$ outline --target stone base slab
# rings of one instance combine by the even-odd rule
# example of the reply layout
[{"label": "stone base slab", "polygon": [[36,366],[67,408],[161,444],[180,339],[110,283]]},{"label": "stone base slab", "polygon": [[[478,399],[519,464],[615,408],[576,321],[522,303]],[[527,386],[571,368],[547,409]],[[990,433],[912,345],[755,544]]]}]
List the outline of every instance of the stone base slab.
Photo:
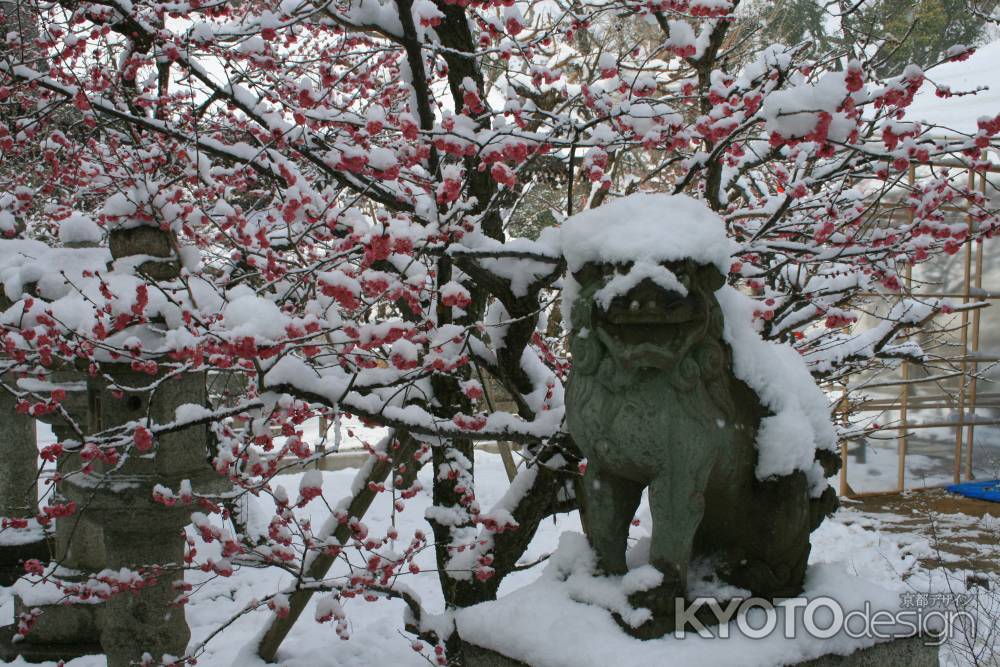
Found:
[{"label": "stone base slab", "polygon": [[847,656],[829,655],[797,664],[802,667],[939,667],[939,646],[927,645],[928,639],[919,635],[877,644],[871,647],[859,650]]},{"label": "stone base slab", "polygon": [[69,645],[86,644],[95,638],[99,637],[105,609],[105,604],[27,604],[15,594],[14,603],[15,618],[33,609],[41,610],[30,632],[21,643],[42,646],[65,644]]},{"label": "stone base slab", "polygon": [[[794,663],[788,667],[939,667],[939,647],[926,645],[927,638],[915,636],[877,644],[870,647],[857,650],[847,656],[829,655],[803,662]],[[463,655],[466,667],[535,667],[500,653],[468,642],[463,642]],[[664,655],[663,665],[672,664],[669,655]]]}]

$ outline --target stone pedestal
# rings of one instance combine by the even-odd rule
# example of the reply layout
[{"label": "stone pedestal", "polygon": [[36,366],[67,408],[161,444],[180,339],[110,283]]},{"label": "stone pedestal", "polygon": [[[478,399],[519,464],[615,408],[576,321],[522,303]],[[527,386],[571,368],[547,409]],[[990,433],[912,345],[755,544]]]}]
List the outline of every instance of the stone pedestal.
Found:
[{"label": "stone pedestal", "polygon": [[0,586],[11,586],[24,572],[23,562],[32,559],[43,560],[47,558],[49,548],[47,539],[39,536],[41,530],[35,530],[23,541],[15,539],[0,544]]},{"label": "stone pedestal", "polygon": [[141,589],[133,593],[125,592],[114,596],[105,603],[100,626],[100,642],[110,667],[134,665],[146,651],[158,659],[164,654],[182,656],[191,637],[183,607],[172,604],[180,593],[177,586],[183,581],[184,527],[190,520],[190,508],[166,508],[152,504],[152,486],[134,478],[120,481],[122,486],[112,495],[99,493],[93,503],[102,509],[102,525],[109,570],[125,568],[141,573],[146,582]]},{"label": "stone pedestal", "polygon": [[[0,510],[4,517],[26,518],[34,516],[37,510],[37,473],[38,463],[36,425],[33,417],[16,413],[16,398],[6,391],[0,391],[0,464],[5,472],[0,477]],[[13,379],[4,377],[5,382],[14,384]]]},{"label": "stone pedestal", "polygon": [[[870,647],[857,650],[847,655],[829,655],[803,662],[789,663],[788,667],[939,667],[938,646],[928,645],[926,638],[919,636],[906,638],[883,642]],[[472,644],[464,641],[462,647],[464,664],[474,667],[539,667],[509,657],[499,652]],[[673,664],[669,653],[665,651],[661,665]]]},{"label": "stone pedestal", "polygon": [[[60,661],[102,652],[97,640],[103,612],[103,604],[79,604],[39,603],[37,597],[47,597],[29,585],[22,591],[14,590],[14,622],[20,615],[38,608],[41,612],[28,634],[21,642],[9,643],[15,631],[12,625],[0,631],[0,658],[9,659],[17,655],[30,662]],[[106,567],[106,559],[100,527],[91,520],[92,509],[78,502],[79,509],[74,515],[56,519],[54,538],[38,558],[44,562],[52,561],[59,564],[58,577],[67,582],[82,581]],[[85,376],[70,368],[53,371],[49,378],[50,384],[67,392],[62,406],[77,424],[87,433],[89,422],[88,396]],[[50,425],[58,442],[78,441],[80,436],[65,420],[60,413],[53,413],[42,420]],[[64,455],[58,461],[58,471],[64,474],[78,470],[82,464],[78,455]],[[57,487],[53,502],[66,502],[65,483]],[[51,597],[58,596],[58,591],[53,591]]]},{"label": "stone pedestal", "polygon": [[[106,566],[106,560],[101,529],[93,520],[92,512],[87,506],[80,506],[76,515],[56,520],[54,556],[56,560],[71,568],[87,572],[98,572]],[[86,434],[92,431],[92,419],[87,376],[70,369],[57,371],[52,374],[52,382],[62,388],[67,394],[62,405]],[[57,442],[78,441],[80,437],[73,428],[62,419],[55,419],[50,423]],[[57,468],[62,475],[81,470],[83,463],[78,454],[62,455]],[[64,484],[57,488],[58,496],[64,496]]]},{"label": "stone pedestal", "polygon": [[[37,483],[38,461],[36,426],[34,418],[16,413],[16,398],[5,390],[0,390],[0,469],[4,470],[0,478],[0,516],[7,518],[29,519],[36,515],[38,491]],[[9,586],[24,573],[23,564],[25,560],[35,558],[46,560],[48,556],[48,548],[44,534],[36,526],[34,530],[9,528],[0,533],[0,585]],[[13,386],[14,378],[4,377],[5,382]]]},{"label": "stone pedestal", "polygon": [[[0,661],[11,662],[18,660],[30,663],[55,663],[89,655],[95,655],[101,652],[101,645],[94,641],[69,644],[14,641],[16,630],[14,625],[0,627]],[[70,622],[65,625],[72,631],[76,627],[84,628],[89,620],[78,626],[73,626],[71,618],[66,618]],[[86,612],[79,612],[76,616],[81,620],[86,618]]]}]

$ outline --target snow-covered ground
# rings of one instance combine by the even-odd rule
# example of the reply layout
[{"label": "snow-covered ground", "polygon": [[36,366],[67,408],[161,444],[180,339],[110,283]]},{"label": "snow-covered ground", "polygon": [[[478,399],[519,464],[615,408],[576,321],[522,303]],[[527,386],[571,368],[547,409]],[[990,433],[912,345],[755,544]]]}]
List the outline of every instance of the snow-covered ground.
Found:
[{"label": "snow-covered ground", "polygon": [[[906,489],[915,489],[947,486],[954,482],[956,432],[954,427],[942,427],[909,430],[905,465]],[[848,448],[847,480],[852,490],[859,493],[896,491],[898,483],[899,442],[896,430],[885,429],[875,437],[868,437],[863,444],[852,440]],[[973,478],[978,480],[993,479],[1000,477],[1000,428],[992,423],[975,426],[973,454]],[[911,410],[909,423],[917,425],[921,422],[946,423],[955,419],[954,413],[943,410]],[[897,424],[898,411],[885,411],[876,418],[882,423]],[[968,448],[967,430],[963,426],[962,463],[963,479]],[[995,420],[988,411],[981,408],[976,413],[982,419]]]},{"label": "snow-covered ground", "polygon": [[[301,618],[279,652],[280,663],[291,667],[399,665],[427,665],[426,661],[411,648],[411,640],[402,631],[403,603],[384,599],[369,603],[355,599],[346,604],[350,633],[349,640],[339,640],[332,625],[314,622],[314,604]],[[862,577],[892,591],[900,588],[902,577],[908,577],[909,588],[927,591],[933,576],[919,565],[919,559],[933,556],[933,547],[924,535],[900,536],[880,531],[877,521],[859,521],[857,512],[849,509],[828,521],[814,534],[812,561],[821,567],[824,576]],[[192,645],[197,644],[255,600],[278,590],[288,578],[275,569],[243,568],[228,578],[193,572],[186,576],[196,587],[186,613],[192,629]],[[270,611],[250,612],[209,642],[198,664],[218,667],[262,665],[250,648],[267,622]],[[427,528],[422,514],[430,504],[429,490],[423,492],[400,513],[394,513],[387,493],[379,497],[364,519],[373,532],[382,532],[394,521],[402,541],[407,541],[415,530]],[[502,495],[509,485],[499,456],[485,452],[476,453],[477,490],[482,504],[488,507]],[[564,531],[580,532],[579,516],[574,513],[544,521],[523,562],[532,562],[554,551]],[[431,613],[442,610],[430,549],[417,558],[424,572],[405,576],[405,583],[417,593]],[[326,497],[332,502],[345,494],[355,473],[354,469],[322,472]],[[500,590],[502,596],[539,579],[544,564],[509,576]],[[639,525],[632,530],[637,540],[646,533],[651,521],[645,502],[638,513]],[[0,589],[1,613],[6,620],[13,616],[10,589]],[[67,667],[97,667],[105,664],[102,657],[79,658],[66,663]],[[289,490],[297,489],[301,473],[280,478]],[[315,525],[326,517],[321,503],[313,502]],[[210,556],[217,545],[198,545],[200,555]],[[427,469],[420,473],[426,487],[430,487]],[[267,515],[263,499],[260,510]]]},{"label": "snow-covered ground", "polygon": [[[329,664],[341,667],[369,667],[375,665],[428,665],[411,647],[411,638],[402,635],[403,603],[386,599],[370,602],[357,599],[345,605],[351,637],[346,642],[338,638],[333,624],[319,624],[314,621],[315,600],[287,638],[278,656],[282,664],[291,667],[316,667]],[[280,590],[290,578],[278,570],[242,567],[229,579],[196,571],[188,573],[185,579],[196,586],[186,613],[192,632],[192,646],[204,640],[213,630],[236,615],[252,601]],[[199,659],[199,665],[217,666],[265,664],[245,649],[265,626],[271,613],[266,609],[246,615],[208,644],[207,651]],[[420,476],[427,490],[409,502],[403,512],[394,512],[390,495],[381,493],[363,519],[373,534],[383,533],[393,521],[405,546],[416,530],[428,530],[423,511],[431,505],[429,470],[424,469]],[[477,454],[477,492],[483,506],[491,506],[507,489],[509,483],[499,456],[482,451]],[[405,576],[404,581],[432,611],[440,611],[443,605],[438,590],[432,550],[426,550],[416,559],[424,572]],[[561,515],[545,523],[523,559],[528,563],[554,550],[562,530],[580,531],[578,515]],[[357,470],[322,471],[324,495],[332,505],[348,492]],[[373,431],[354,424],[345,425],[344,448],[354,448],[358,438],[370,441]],[[500,592],[506,592],[538,578],[536,569],[508,576]],[[0,616],[4,624],[13,618],[12,590],[0,587]],[[66,662],[67,667],[97,667],[106,664],[103,658],[95,655]],[[303,472],[279,477],[279,482],[294,496]],[[321,502],[311,503],[313,525],[321,525],[328,515]],[[218,552],[218,544],[206,545],[193,532],[200,557],[210,557]],[[268,499],[261,498],[258,515],[265,517],[272,515]],[[41,430],[40,444],[51,440],[51,433]],[[345,430],[349,426],[354,436],[350,439]],[[312,422],[307,430],[318,427]]]}]

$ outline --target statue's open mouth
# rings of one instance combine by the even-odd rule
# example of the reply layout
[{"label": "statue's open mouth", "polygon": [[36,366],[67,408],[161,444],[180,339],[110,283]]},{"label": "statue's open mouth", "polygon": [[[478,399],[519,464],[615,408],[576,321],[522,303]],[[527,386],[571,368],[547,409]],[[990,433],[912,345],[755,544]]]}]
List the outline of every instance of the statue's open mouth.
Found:
[{"label": "statue's open mouth", "polygon": [[626,310],[611,310],[602,314],[601,319],[610,324],[626,326],[631,325],[647,325],[668,326],[685,324],[691,321],[692,313],[688,312],[680,313],[653,306]]},{"label": "statue's open mouth", "polygon": [[695,300],[692,296],[660,289],[654,291],[643,288],[637,289],[613,300],[607,309],[596,308],[596,316],[605,322],[613,325],[628,326],[654,325],[659,326],[686,325],[696,318],[697,310]]},{"label": "statue's open mouth", "polygon": [[594,324],[602,333],[608,343],[624,346],[622,353],[635,361],[644,360],[642,365],[661,366],[668,364],[687,347],[693,331],[701,330],[704,319],[697,296],[668,290],[646,282],[612,300],[605,309],[598,306],[593,310]]},{"label": "statue's open mouth", "polygon": [[632,312],[617,316],[601,317],[596,323],[597,327],[608,340],[624,346],[623,353],[629,355],[636,354],[673,357],[689,342],[692,330],[700,329],[701,318],[691,317],[679,321],[660,311],[659,313],[645,312]]}]

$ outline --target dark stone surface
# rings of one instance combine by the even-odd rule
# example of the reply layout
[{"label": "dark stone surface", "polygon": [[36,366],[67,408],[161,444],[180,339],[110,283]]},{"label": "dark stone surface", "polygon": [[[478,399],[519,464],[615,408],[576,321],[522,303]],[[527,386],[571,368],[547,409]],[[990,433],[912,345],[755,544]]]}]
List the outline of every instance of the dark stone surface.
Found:
[{"label": "dark stone surface", "polygon": [[[16,412],[17,398],[5,390],[0,390],[0,464],[4,473],[0,477],[0,516],[24,518],[34,516],[37,510],[38,487],[37,485],[38,459],[35,418]],[[4,382],[10,385],[15,385],[15,379],[10,375],[4,375]]]},{"label": "dark stone surface", "polygon": [[525,663],[514,659],[492,650],[484,648],[468,642],[462,642],[463,663],[465,667],[533,667]]},{"label": "dark stone surface", "polygon": [[97,655],[102,653],[102,648],[99,642],[87,642],[65,643],[50,642],[46,643],[13,642],[13,637],[16,632],[15,625],[0,627],[0,661],[11,662],[20,657],[25,661],[31,663],[66,661],[86,655]]},{"label": "dark stone surface", "polygon": [[155,280],[168,280],[178,276],[180,269],[180,263],[174,251],[169,233],[156,227],[141,226],[125,229],[115,229],[109,233],[109,245],[112,256],[116,259],[139,255],[155,258],[140,264],[139,270]]},{"label": "dark stone surface", "polygon": [[49,540],[43,539],[35,541],[13,545],[0,545],[0,586],[12,586],[24,573],[23,563],[30,559],[37,559],[43,562],[47,562],[51,553],[51,546]]},{"label": "dark stone surface", "polygon": [[[148,417],[156,424],[166,424],[174,421],[176,408],[184,404],[207,405],[207,392],[205,374],[201,372],[188,372],[181,376],[160,381],[144,373],[138,372],[123,364],[115,366],[104,364],[120,386],[112,387],[96,378],[89,378],[93,427],[96,432],[134,421],[143,421]],[[126,477],[148,475],[157,477],[154,483],[175,484],[180,480],[210,473],[208,446],[208,427],[202,424],[158,436],[153,451],[147,453],[133,452],[126,463],[117,467],[115,475]],[[150,492],[150,507],[163,507],[152,503]]]},{"label": "dark stone surface", "polygon": [[846,656],[828,655],[817,659],[799,663],[797,667],[939,667],[939,647],[926,645],[926,640],[922,637],[916,636],[878,644],[869,648],[860,650]]},{"label": "dark stone surface", "polygon": [[789,597],[801,592],[810,547],[809,534],[838,505],[833,489],[813,501],[803,472],[764,482],[757,481],[755,439],[760,420],[769,414],[751,388],[732,374],[732,352],[723,339],[723,313],[714,293],[724,282],[719,270],[687,260],[665,264],[687,288],[687,295],[669,291],[646,279],[602,308],[593,297],[622,266],[589,264],[574,275],[581,287],[573,306],[570,342],[573,364],[566,395],[567,426],[589,463],[581,487],[586,530],[604,572],[624,575],[627,534],[643,490],[648,487],[652,526],[650,563],[664,574],[664,582],[654,590],[638,594],[633,603],[653,609],[655,619],[630,632],[641,639],[661,636],[675,627],[673,598],[686,596],[687,568],[693,557],[710,556],[720,563],[722,579],[764,598]]},{"label": "dark stone surface", "polygon": [[[15,595],[14,604],[14,618],[35,609],[40,612],[26,637],[20,643],[26,645],[35,645],[42,648],[52,645],[89,645],[99,643],[94,640],[99,634],[104,611],[104,603],[78,604],[63,604],[29,605]],[[83,577],[65,577],[70,581],[82,581]]]}]

